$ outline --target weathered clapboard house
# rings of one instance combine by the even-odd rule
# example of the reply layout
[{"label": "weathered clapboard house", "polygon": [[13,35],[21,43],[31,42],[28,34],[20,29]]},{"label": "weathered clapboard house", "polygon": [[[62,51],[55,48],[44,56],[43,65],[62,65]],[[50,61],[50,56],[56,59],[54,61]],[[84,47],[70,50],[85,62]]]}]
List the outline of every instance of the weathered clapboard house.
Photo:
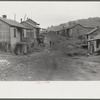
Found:
[{"label": "weathered clapboard house", "polygon": [[66,36],[75,37],[77,38],[79,35],[83,35],[88,32],[92,30],[93,29],[95,29],[93,27],[89,27],[81,25],[82,24],[76,23],[77,24],[74,23],[73,25],[69,26],[66,28],[62,29],[62,31]]},{"label": "weathered clapboard house", "polygon": [[40,25],[36,22],[30,19],[26,19],[28,20],[21,22],[21,24],[31,29],[32,30],[28,30],[27,33],[28,36],[26,37],[29,37],[29,43],[32,44],[37,43],[39,35],[40,35],[40,27],[37,25]]},{"label": "weathered clapboard house", "polygon": [[19,48],[20,53],[23,52],[27,52],[27,44],[26,37],[27,39],[26,34],[27,34],[26,31],[29,30],[30,30],[30,29],[21,24],[16,21],[9,19],[8,20],[6,15],[3,15],[3,17],[0,17],[0,49],[4,51],[10,51],[14,52],[16,48],[16,46],[18,43],[23,45],[23,47],[21,48]]},{"label": "weathered clapboard house", "polygon": [[100,27],[98,27],[94,29],[87,33],[86,34],[87,38],[88,50],[88,54],[90,54],[100,51]]}]

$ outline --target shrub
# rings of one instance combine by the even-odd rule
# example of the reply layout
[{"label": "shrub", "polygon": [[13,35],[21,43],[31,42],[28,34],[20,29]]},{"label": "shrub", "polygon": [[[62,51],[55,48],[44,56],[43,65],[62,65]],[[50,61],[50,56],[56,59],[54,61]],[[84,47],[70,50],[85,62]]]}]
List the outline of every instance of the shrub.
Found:
[{"label": "shrub", "polygon": [[66,55],[70,57],[75,56],[85,56],[87,53],[87,51],[83,49],[79,49],[81,48],[77,49],[72,49],[71,51],[71,49],[64,52],[64,55]]}]

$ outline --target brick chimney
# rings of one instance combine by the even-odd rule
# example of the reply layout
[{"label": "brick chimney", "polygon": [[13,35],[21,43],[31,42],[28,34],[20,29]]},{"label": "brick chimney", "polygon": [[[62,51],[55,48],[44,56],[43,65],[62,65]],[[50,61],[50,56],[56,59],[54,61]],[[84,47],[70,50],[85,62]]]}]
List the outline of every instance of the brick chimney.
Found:
[{"label": "brick chimney", "polygon": [[2,15],[3,18],[7,18],[7,15]]}]

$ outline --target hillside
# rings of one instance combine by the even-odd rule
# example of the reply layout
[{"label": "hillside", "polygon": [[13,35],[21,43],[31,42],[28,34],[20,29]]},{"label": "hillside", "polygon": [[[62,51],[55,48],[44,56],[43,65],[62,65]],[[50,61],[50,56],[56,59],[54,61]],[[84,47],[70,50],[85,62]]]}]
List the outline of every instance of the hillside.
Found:
[{"label": "hillside", "polygon": [[94,27],[100,26],[100,18],[98,17],[96,17],[94,18],[82,19],[78,20],[80,24],[81,24],[85,26],[89,26]]},{"label": "hillside", "polygon": [[68,27],[68,23],[64,23],[56,26],[51,25],[53,26],[47,28],[48,31],[57,31],[63,28],[64,27]]},{"label": "hillside", "polygon": [[57,26],[52,26],[47,28],[48,31],[56,31],[68,26],[74,24],[72,23],[77,23],[77,22],[85,26],[89,26],[94,27],[100,26],[100,17],[96,17],[92,18],[84,19],[73,20],[75,21],[70,21],[66,23],[63,23]]}]

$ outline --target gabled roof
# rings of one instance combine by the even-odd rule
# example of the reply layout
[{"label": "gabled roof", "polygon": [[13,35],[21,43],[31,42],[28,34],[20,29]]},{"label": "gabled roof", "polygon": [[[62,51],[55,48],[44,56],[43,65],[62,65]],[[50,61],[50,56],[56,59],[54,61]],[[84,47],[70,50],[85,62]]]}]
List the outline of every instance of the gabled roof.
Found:
[{"label": "gabled roof", "polygon": [[41,28],[29,22],[24,21],[21,23],[25,23],[24,22],[28,24],[29,25],[30,25],[35,28]]},{"label": "gabled roof", "polygon": [[100,29],[100,27],[98,28],[96,28],[92,30],[85,34],[87,35],[91,34],[99,29]]},{"label": "gabled roof", "polygon": [[84,26],[79,23],[76,24],[72,25],[66,28],[66,29],[70,29],[78,25],[79,25],[85,28],[92,28],[94,27]]},{"label": "gabled roof", "polygon": [[30,18],[26,20],[27,22],[30,21],[38,25],[41,25],[31,19]]},{"label": "gabled roof", "polygon": [[0,21],[1,20],[11,26],[23,28],[28,29],[28,28],[21,24],[16,21],[13,20],[0,17]]},{"label": "gabled roof", "polygon": [[54,29],[54,31],[61,31],[63,29],[61,28],[58,28]]}]

